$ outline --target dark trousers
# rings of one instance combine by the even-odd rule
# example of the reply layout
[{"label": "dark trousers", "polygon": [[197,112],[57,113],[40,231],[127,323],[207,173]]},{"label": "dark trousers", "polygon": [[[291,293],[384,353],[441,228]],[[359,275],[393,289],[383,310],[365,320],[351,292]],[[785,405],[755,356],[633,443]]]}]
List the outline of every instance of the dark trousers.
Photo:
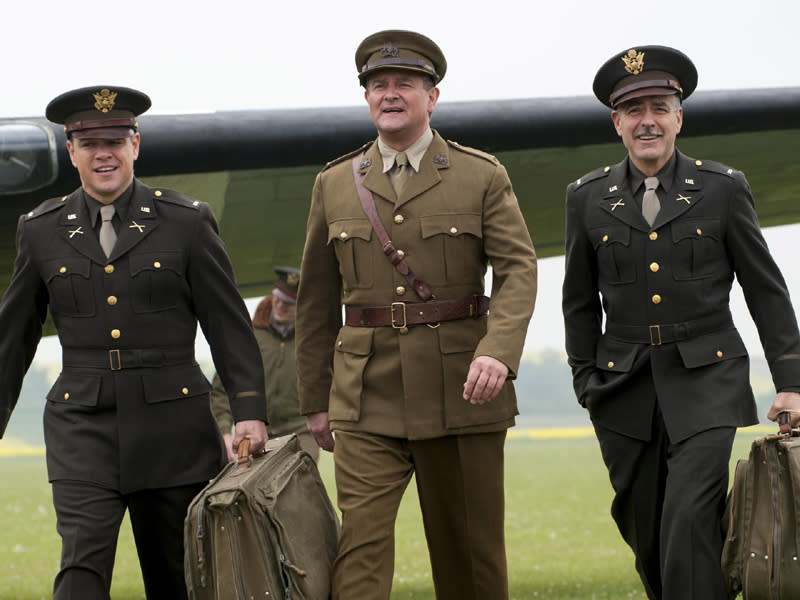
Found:
[{"label": "dark trousers", "polygon": [[727,600],[720,562],[723,542],[721,523],[729,477],[729,462],[736,428],[725,427],[707,430],[676,444],[670,442],[661,415],[657,412],[654,419],[652,440],[645,442],[596,426],[595,429],[615,493],[611,512],[622,536],[632,549],[636,559],[636,567],[649,598],[653,600]]},{"label": "dark trousers", "polygon": [[504,538],[504,432],[452,436],[422,441],[411,441],[368,434],[337,431],[334,455],[338,501],[342,514],[342,533],[333,576],[333,600],[389,600],[394,564],[394,527],[399,504],[412,474],[416,476],[419,499],[431,562],[436,598],[440,600],[506,600],[508,596],[507,569]]},{"label": "dark trousers", "polygon": [[54,600],[108,600],[120,526],[126,509],[129,513],[148,600],[181,600],[187,598],[183,567],[183,525],[188,505],[205,484],[196,484],[171,488],[140,491],[125,495],[116,491],[77,481],[54,481],[52,485],[54,506],[57,518],[57,530],[62,539],[61,568],[54,581]]}]

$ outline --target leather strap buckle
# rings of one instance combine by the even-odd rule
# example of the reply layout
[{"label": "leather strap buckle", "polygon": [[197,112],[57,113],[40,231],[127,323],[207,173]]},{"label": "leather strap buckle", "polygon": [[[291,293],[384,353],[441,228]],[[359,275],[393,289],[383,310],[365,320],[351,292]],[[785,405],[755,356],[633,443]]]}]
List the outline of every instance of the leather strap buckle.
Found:
[{"label": "leather strap buckle", "polygon": [[[394,329],[407,329],[406,303],[402,302],[393,302],[391,305],[391,327]],[[398,324],[395,318],[395,307],[398,306],[402,308],[402,324]]]},{"label": "leather strap buckle", "polygon": [[117,370],[121,370],[122,366],[121,361],[120,349],[113,349],[108,351],[110,368],[112,371]]},{"label": "leather strap buckle", "polygon": [[662,339],[661,334],[660,325],[649,325],[650,345],[655,345],[657,346],[662,345]]}]

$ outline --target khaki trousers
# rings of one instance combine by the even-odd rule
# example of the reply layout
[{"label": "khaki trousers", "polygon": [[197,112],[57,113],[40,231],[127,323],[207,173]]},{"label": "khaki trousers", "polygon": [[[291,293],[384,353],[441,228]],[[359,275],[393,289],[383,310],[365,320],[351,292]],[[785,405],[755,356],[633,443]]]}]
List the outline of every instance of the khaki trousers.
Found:
[{"label": "khaki trousers", "polygon": [[362,433],[337,431],[334,455],[338,502],[342,515],[342,533],[333,576],[332,600],[389,600],[394,567],[394,528],[400,501],[411,477],[415,473],[424,526],[431,562],[437,600],[504,600],[509,597],[504,536],[504,451],[505,431],[443,437],[419,442]]}]

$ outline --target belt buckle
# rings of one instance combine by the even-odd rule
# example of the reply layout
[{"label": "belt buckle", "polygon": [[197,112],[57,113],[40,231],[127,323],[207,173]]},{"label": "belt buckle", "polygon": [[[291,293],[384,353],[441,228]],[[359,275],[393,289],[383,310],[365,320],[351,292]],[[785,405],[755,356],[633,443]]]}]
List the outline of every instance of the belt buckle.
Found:
[{"label": "belt buckle", "polygon": [[109,357],[110,368],[112,371],[117,370],[121,370],[121,357],[119,349],[113,349],[108,351]]},{"label": "belt buckle", "polygon": [[650,344],[657,346],[662,345],[662,340],[660,328],[660,325],[649,325]]},{"label": "belt buckle", "polygon": [[[407,325],[406,304],[403,302],[393,302],[390,307],[391,315],[391,328],[401,330],[401,332],[407,331]],[[402,307],[402,324],[398,324],[395,318],[395,309],[396,305]]]}]

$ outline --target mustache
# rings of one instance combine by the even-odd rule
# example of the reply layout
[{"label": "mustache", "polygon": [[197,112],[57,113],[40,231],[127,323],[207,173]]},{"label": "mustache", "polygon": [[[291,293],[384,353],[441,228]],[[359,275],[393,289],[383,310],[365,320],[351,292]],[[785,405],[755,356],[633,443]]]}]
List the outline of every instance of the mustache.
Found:
[{"label": "mustache", "polygon": [[645,136],[659,136],[657,137],[663,136],[663,132],[655,128],[651,127],[646,127],[636,132],[634,137],[638,138]]}]

